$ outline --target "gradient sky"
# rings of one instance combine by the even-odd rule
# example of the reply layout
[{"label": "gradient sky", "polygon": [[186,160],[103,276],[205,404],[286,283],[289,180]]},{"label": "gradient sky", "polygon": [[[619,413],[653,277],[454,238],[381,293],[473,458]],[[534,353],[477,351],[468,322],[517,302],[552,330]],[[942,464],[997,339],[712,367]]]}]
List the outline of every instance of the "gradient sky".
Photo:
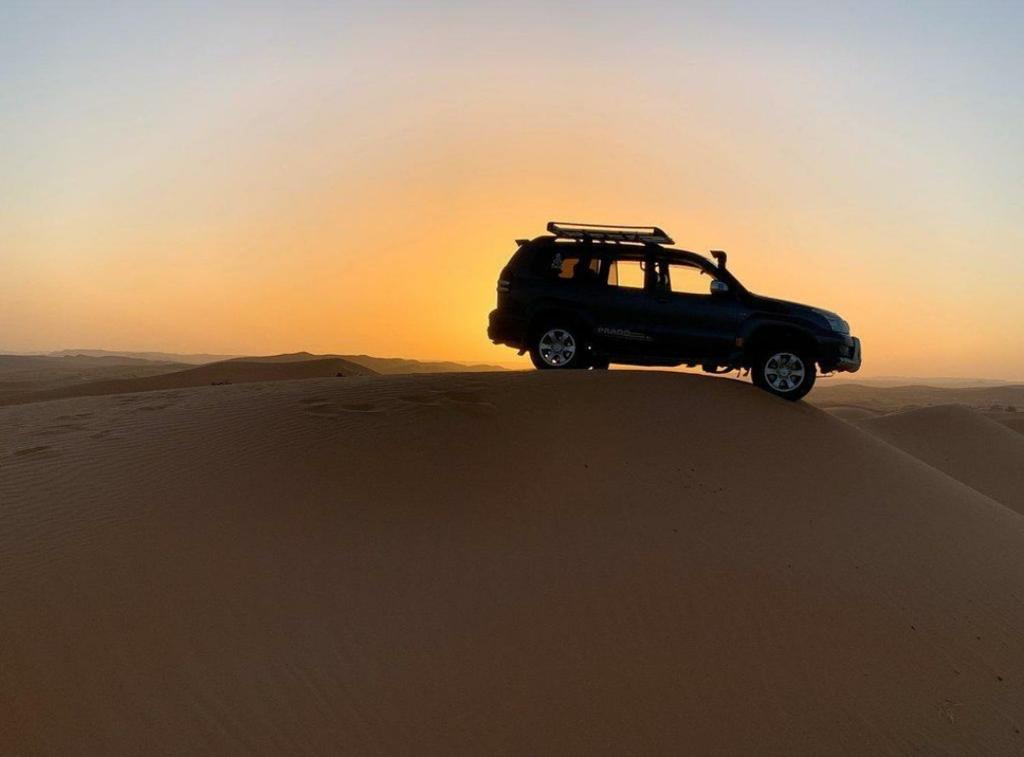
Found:
[{"label": "gradient sky", "polygon": [[484,333],[497,275],[519,237],[540,234],[547,219],[660,224],[688,249],[727,248],[734,273],[753,291],[827,307],[841,313],[865,342],[865,374],[1024,377],[1024,3],[822,4],[462,2],[434,3],[22,3],[5,1],[0,14],[0,350],[21,351],[79,347],[262,354],[301,350],[508,362],[515,353],[489,344]]}]

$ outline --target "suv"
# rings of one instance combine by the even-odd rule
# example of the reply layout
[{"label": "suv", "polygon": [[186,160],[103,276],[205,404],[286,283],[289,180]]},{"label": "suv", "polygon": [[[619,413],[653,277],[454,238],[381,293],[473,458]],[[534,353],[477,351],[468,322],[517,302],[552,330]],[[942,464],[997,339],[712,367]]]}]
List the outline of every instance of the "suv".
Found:
[{"label": "suv", "polygon": [[726,267],[726,253],[712,250],[713,261],[696,253],[669,247],[674,242],[658,227],[607,226],[550,222],[547,235],[530,240],[517,240],[518,248],[500,274],[496,309],[489,314],[488,338],[529,353],[538,369],[607,368],[612,363],[654,366],[697,366],[714,374],[747,368],[755,385],[781,397],[795,401],[808,393],[814,385],[817,366],[822,372],[857,371],[861,364],[860,340],[850,336],[848,324],[836,314],[813,307],[757,295],[747,290]]}]

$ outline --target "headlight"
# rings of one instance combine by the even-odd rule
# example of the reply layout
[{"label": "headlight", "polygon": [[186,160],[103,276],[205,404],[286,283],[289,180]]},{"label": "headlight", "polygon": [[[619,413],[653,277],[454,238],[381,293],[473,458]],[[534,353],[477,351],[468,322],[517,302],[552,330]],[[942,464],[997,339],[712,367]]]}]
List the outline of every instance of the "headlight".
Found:
[{"label": "headlight", "polygon": [[845,335],[849,335],[850,332],[848,323],[835,313],[818,309],[814,309],[817,314],[824,318],[833,332]]}]

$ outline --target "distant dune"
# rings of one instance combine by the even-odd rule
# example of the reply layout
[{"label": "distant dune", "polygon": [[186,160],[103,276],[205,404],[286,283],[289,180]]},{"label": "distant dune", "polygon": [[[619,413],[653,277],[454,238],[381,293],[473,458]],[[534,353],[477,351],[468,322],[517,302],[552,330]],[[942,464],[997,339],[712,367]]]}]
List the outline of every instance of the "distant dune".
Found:
[{"label": "distant dune", "polygon": [[27,381],[77,379],[82,377],[129,371],[143,372],[147,371],[166,372],[184,367],[181,363],[160,362],[126,357],[96,357],[79,355],[58,357],[19,355],[0,355],[0,381],[23,380]]},{"label": "distant dune", "polygon": [[881,376],[869,378],[851,374],[838,374],[831,383],[845,383],[865,385],[875,387],[925,386],[935,388],[970,388],[1009,385],[1017,382],[999,379],[960,377],[931,377],[909,376]]},{"label": "distant dune", "polygon": [[366,367],[376,374],[389,375],[416,373],[478,372],[507,370],[499,366],[479,364],[473,365],[450,362],[429,362],[400,358],[383,358],[364,355],[316,355],[306,352],[297,352],[270,356],[238,358],[236,360],[254,360],[262,362],[287,362],[307,360],[325,357],[336,357]]},{"label": "distant dune", "polygon": [[987,408],[993,405],[1005,406],[1012,405],[1024,411],[1024,384],[1007,384],[991,386],[960,388],[913,385],[888,387],[867,385],[851,382],[838,382],[828,383],[823,381],[819,383],[808,397],[809,401],[821,407],[846,406],[859,406],[883,412],[889,412],[906,409],[910,406],[920,406],[962,404],[978,408]]},{"label": "distant dune", "polygon": [[182,363],[189,364],[203,364],[231,359],[236,356],[202,353],[186,353],[185,354],[161,352],[122,352],[98,349],[67,349],[53,352],[48,354],[55,356],[81,355],[103,357],[130,357],[149,361]]},{"label": "distant dune", "polygon": [[860,427],[1015,510],[1024,514],[1024,436],[966,407],[947,404],[860,420]]},{"label": "distant dune", "polygon": [[31,393],[80,385],[95,381],[138,378],[181,370],[188,367],[182,364],[159,362],[120,356],[94,356],[72,355],[57,357],[33,355],[0,355],[0,405]]},{"label": "distant dune", "polygon": [[818,385],[808,397],[808,401],[845,420],[856,421],[896,412],[904,412],[921,408],[958,404],[970,407],[992,420],[1017,432],[1024,433],[1024,384],[1004,384],[978,387],[886,386],[863,385],[852,382]]},{"label": "distant dune", "polygon": [[[1020,754],[1024,748],[1024,516],[890,445],[805,403],[786,403],[737,381],[664,372],[499,373],[318,379],[61,400],[0,408],[0,702],[0,753],[678,754],[771,755]],[[929,429],[928,416],[906,424]]]},{"label": "distant dune", "polygon": [[1018,411],[1012,414],[996,412],[984,413],[987,417],[1019,433],[1024,433],[1024,412]]},{"label": "distant dune", "polygon": [[[466,365],[450,362],[425,362],[396,358],[379,358],[367,356],[316,355],[302,352],[265,356],[236,357],[213,363],[203,361],[208,355],[181,355],[178,363],[162,362],[137,356],[166,357],[171,353],[117,353],[87,349],[87,354],[33,355],[0,355],[0,405],[30,402],[69,397],[133,392],[214,384],[312,378],[340,374],[344,376],[413,373],[501,371],[501,367],[486,365]],[[305,367],[278,368],[252,367],[271,363],[284,364],[305,363]],[[189,363],[203,363],[194,369]]]},{"label": "distant dune", "polygon": [[447,361],[422,361],[399,358],[383,358],[364,355],[346,355],[345,358],[372,369],[377,373],[386,375],[416,373],[475,372],[502,371],[507,369],[500,366],[489,364],[465,364]]},{"label": "distant dune", "polygon": [[319,378],[373,375],[373,371],[362,366],[336,358],[281,362],[236,359],[147,377],[93,382],[15,395],[5,400],[0,396],[0,405],[75,397],[143,392],[201,386]]},{"label": "distant dune", "polygon": [[385,358],[363,355],[326,354],[320,355],[307,352],[302,352],[265,357],[205,354],[180,354],[160,352],[118,352],[105,350],[84,349],[80,350],[62,350],[50,354],[54,356],[74,355],[79,356],[128,357],[150,361],[162,361],[193,364],[203,364],[235,359],[269,361],[273,359],[282,360],[308,360],[326,357],[333,357],[347,360],[367,367],[377,373],[384,374],[496,371],[505,369],[501,366],[486,364],[467,364],[450,361],[424,361],[402,358]]}]

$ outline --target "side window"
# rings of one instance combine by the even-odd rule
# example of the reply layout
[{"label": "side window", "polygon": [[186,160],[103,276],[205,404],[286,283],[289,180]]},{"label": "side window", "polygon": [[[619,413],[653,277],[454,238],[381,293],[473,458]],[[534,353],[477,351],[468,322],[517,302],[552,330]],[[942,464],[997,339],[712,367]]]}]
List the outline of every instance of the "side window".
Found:
[{"label": "side window", "polygon": [[643,289],[645,276],[641,261],[637,260],[616,260],[611,263],[607,280],[609,285],[632,289]]},{"label": "side window", "polygon": [[549,259],[549,263],[544,270],[545,275],[564,280],[574,280],[578,282],[596,282],[600,281],[604,268],[607,264],[607,260],[597,257],[580,256],[578,253],[564,254],[560,251],[556,251]]},{"label": "side window", "polygon": [[575,264],[579,261],[580,256],[577,250],[571,245],[551,245],[537,250],[530,264],[531,274],[547,278],[572,278]]},{"label": "side window", "polygon": [[560,253],[556,252],[551,262],[550,270],[555,277],[563,279],[572,279],[575,273],[577,264],[580,262],[580,258],[572,256],[564,256]]},{"label": "side window", "polygon": [[710,285],[713,278],[703,272],[700,267],[673,263],[668,266],[670,287],[673,293],[678,293],[696,295],[710,295]]}]

